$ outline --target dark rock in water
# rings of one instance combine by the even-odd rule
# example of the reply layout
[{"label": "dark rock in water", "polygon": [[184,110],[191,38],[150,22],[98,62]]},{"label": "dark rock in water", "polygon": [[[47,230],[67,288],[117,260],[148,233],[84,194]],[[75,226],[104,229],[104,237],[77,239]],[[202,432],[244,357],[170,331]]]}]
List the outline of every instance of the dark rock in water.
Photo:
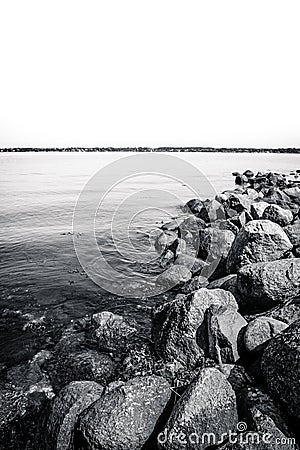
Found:
[{"label": "dark rock in water", "polygon": [[134,320],[130,323],[121,316],[108,311],[102,311],[104,312],[97,313],[92,316],[92,323],[96,326],[95,334],[99,348],[101,351],[117,353],[124,350],[137,332],[137,326]]},{"label": "dark rock in water", "polygon": [[99,383],[105,385],[112,380],[116,369],[116,365],[110,356],[104,353],[101,353],[95,350],[83,350],[61,355],[59,355],[49,362],[48,368],[48,372],[53,385],[53,389],[57,392],[72,381],[81,381],[85,380],[90,381],[94,381]]},{"label": "dark rock in water", "polygon": [[220,219],[225,219],[225,212],[223,206],[218,201],[214,200],[211,200],[203,206],[198,215],[198,217],[202,219],[204,222],[209,223],[213,222]]},{"label": "dark rock in water", "polygon": [[238,185],[242,185],[248,183],[248,177],[245,175],[239,175],[237,176],[236,176],[235,180],[235,184]]},{"label": "dark rock in water", "polygon": [[291,211],[283,208],[278,205],[270,205],[264,210],[263,215],[263,219],[272,220],[270,221],[274,222],[283,227],[289,225],[293,220],[293,215]]},{"label": "dark rock in water", "polygon": [[[190,450],[201,450],[206,448],[213,444],[222,442],[221,438],[225,440],[229,430],[235,430],[238,420],[236,408],[236,400],[234,391],[224,375],[217,368],[207,368],[201,370],[199,374],[189,386],[176,404],[163,432],[158,435],[159,448],[166,450],[181,450],[184,448]],[[213,436],[215,440],[213,443],[209,439]]]},{"label": "dark rock in water", "polygon": [[247,428],[250,430],[254,430],[259,431],[260,421],[256,420],[259,418],[257,411],[271,418],[276,425],[281,431],[283,433],[288,436],[290,435],[290,431],[286,423],[286,418],[279,404],[272,399],[269,395],[252,386],[253,387],[248,387],[241,391],[239,395],[238,401],[239,419],[247,423]]},{"label": "dark rock in water", "polygon": [[204,266],[205,268],[206,264],[203,260],[186,254],[181,254],[177,256],[177,257],[174,264],[177,265],[181,265],[186,267],[191,271],[193,275],[201,272]]},{"label": "dark rock in water", "polygon": [[243,266],[247,264],[277,260],[287,256],[287,254],[292,250],[292,245],[287,236],[280,226],[268,220],[253,220],[245,225],[236,236],[228,255],[227,262],[227,269],[229,273],[233,273]]},{"label": "dark rock in water", "polygon": [[282,403],[292,416],[298,419],[300,418],[300,391],[299,387],[300,371],[300,320],[298,320],[281,333],[275,336],[269,343],[264,352],[262,362],[262,370],[269,392]]},{"label": "dark rock in water", "polygon": [[237,284],[239,291],[244,295],[245,301],[250,305],[255,305],[262,308],[285,302],[300,295],[300,260],[296,258],[281,260],[264,263],[250,264],[241,268],[238,273]]},{"label": "dark rock in water", "polygon": [[208,282],[207,278],[200,275],[196,275],[198,276],[194,276],[192,279],[185,283],[184,284],[180,289],[180,293],[185,294],[189,294],[201,288],[203,288],[207,287],[208,283]]},{"label": "dark rock in water", "polygon": [[182,265],[176,265],[174,264],[159,275],[156,280],[157,286],[161,286],[164,289],[168,290],[173,288],[176,286],[180,286],[184,283],[188,281],[192,278],[192,274],[190,270],[186,266]]},{"label": "dark rock in water", "polygon": [[285,227],[284,226],[284,230],[291,242],[295,247],[299,247],[300,245],[300,221],[299,221]]},{"label": "dark rock in water", "polygon": [[153,309],[152,328],[152,336],[157,353],[164,361],[175,364],[178,368],[182,367],[191,369],[203,363],[203,352],[196,343],[196,335],[198,328],[202,325],[206,310],[212,305],[228,305],[237,310],[238,307],[232,294],[226,291],[220,289],[210,290],[203,288],[186,296],[180,294],[172,301],[161,305]]},{"label": "dark rock in water", "polygon": [[148,440],[152,434],[170,399],[171,393],[170,385],[163,377],[154,376],[138,377],[133,379],[125,383],[118,383],[108,387],[100,399],[95,402],[81,415],[78,427],[83,439],[90,450],[97,450],[101,448],[103,450],[140,450]]},{"label": "dark rock in water", "polygon": [[289,325],[281,321],[265,316],[260,316],[249,322],[245,330],[243,337],[244,345],[245,349],[249,352],[261,350],[272,337],[281,332]]},{"label": "dark rock in water", "polygon": [[235,177],[240,175],[240,173],[236,171],[232,172],[232,175],[235,176]]},{"label": "dark rock in water", "polygon": [[248,178],[250,178],[254,177],[254,175],[253,171],[252,171],[248,169],[249,170],[247,170],[242,174],[244,175]]},{"label": "dark rock in water", "polygon": [[171,221],[163,224],[161,227],[161,228],[163,231],[167,231],[178,232],[178,230],[182,221],[183,220],[179,220],[175,219]]},{"label": "dark rock in water", "polygon": [[71,383],[61,390],[58,395],[54,400],[49,418],[47,424],[47,431],[56,450],[71,450],[74,448],[73,444],[74,431],[76,423],[81,413],[89,407],[93,403],[100,398],[103,392],[103,387],[97,383],[90,381],[76,381]]},{"label": "dark rock in water", "polygon": [[184,207],[184,211],[193,213],[194,215],[198,215],[200,212],[204,204],[204,203],[202,200],[198,199],[192,199],[188,201]]},{"label": "dark rock in water", "polygon": [[172,231],[162,231],[157,237],[154,244],[156,251],[160,254],[169,247],[175,242],[177,241],[178,237],[177,233],[176,233]]},{"label": "dark rock in water", "polygon": [[233,363],[239,359],[238,348],[238,343],[240,332],[247,324],[246,320],[237,312],[236,308],[225,306],[218,306],[212,305],[207,311],[205,317],[205,322],[204,326],[199,328],[197,334],[197,344],[205,351],[205,355],[219,364],[226,363],[228,364]]},{"label": "dark rock in water", "polygon": [[251,205],[250,212],[254,220],[259,220],[263,218],[263,214],[266,208],[270,206],[270,204],[266,202],[262,201],[258,201],[256,202],[255,202]]}]

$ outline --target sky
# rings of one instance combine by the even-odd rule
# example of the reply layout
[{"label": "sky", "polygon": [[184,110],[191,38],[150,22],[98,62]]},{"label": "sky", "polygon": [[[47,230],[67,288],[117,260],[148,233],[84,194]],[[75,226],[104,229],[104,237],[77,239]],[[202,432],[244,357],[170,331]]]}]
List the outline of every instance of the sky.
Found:
[{"label": "sky", "polygon": [[300,147],[300,74],[299,51],[300,35],[299,18],[300,6],[298,0],[253,0],[249,1],[233,0],[150,0],[84,0],[5,0],[0,3],[0,147],[65,147],[69,146],[90,147],[171,146],[256,147]]}]

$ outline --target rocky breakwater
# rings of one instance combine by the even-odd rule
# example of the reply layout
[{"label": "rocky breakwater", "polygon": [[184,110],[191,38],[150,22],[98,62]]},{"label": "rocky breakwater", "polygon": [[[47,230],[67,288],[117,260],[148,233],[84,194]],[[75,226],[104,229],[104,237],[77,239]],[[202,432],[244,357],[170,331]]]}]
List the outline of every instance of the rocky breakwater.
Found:
[{"label": "rocky breakwater", "polygon": [[155,450],[220,448],[225,449],[296,449],[299,438],[300,412],[299,384],[300,374],[300,261],[299,218],[300,190],[296,178],[272,173],[253,174],[250,170],[236,176],[237,188],[220,193],[212,200],[193,199],[185,206],[185,217],[163,225],[155,246],[160,255],[162,273],[158,278],[158,284],[169,289],[167,302],[160,301],[152,309],[152,335],[148,339],[141,335],[136,324],[108,311],[103,311],[73,323],[63,331],[55,346],[41,351],[30,361],[1,371],[0,395],[1,401],[0,424],[0,442],[4,449],[87,450]]}]

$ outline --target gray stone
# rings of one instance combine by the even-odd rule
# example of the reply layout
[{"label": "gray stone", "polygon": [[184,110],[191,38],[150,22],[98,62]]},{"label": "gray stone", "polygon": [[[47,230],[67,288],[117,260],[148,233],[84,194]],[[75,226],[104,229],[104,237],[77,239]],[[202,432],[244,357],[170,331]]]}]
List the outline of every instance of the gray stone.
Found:
[{"label": "gray stone", "polygon": [[79,421],[79,430],[89,449],[94,450],[102,449],[103,450],[140,450],[150,437],[158,421],[170,399],[171,393],[170,385],[164,378],[152,375],[153,376],[139,377],[135,378],[125,383],[119,383],[108,388],[101,397],[83,413]]},{"label": "gray stone", "polygon": [[279,303],[284,303],[300,294],[300,260],[297,258],[262,263],[250,264],[241,268],[238,273],[237,282],[238,288],[248,305],[255,305],[263,309],[269,306],[275,305]]},{"label": "gray stone", "polygon": [[185,254],[179,254],[176,259],[174,264],[177,265],[181,265],[186,267],[194,274],[201,272],[201,271],[206,265],[206,263],[202,260],[193,256]]},{"label": "gray stone", "polygon": [[207,433],[213,433],[215,440],[213,443],[218,443],[223,434],[225,435],[231,430],[235,430],[238,421],[236,407],[236,400],[234,391],[224,375],[217,368],[207,368],[201,370],[199,374],[189,386],[176,404],[173,410],[164,430],[158,436],[159,449],[168,450],[182,450],[183,448],[189,450],[201,450],[207,447],[208,443],[203,436]]},{"label": "gray stone", "polygon": [[300,246],[300,221],[298,221],[293,224],[284,227],[284,230],[293,245],[297,247]]},{"label": "gray stone", "polygon": [[251,216],[252,214],[253,219],[258,220],[262,219],[263,218],[263,214],[266,208],[270,206],[270,204],[266,202],[262,201],[258,201],[253,203],[252,204],[250,210]]},{"label": "gray stone", "polygon": [[157,286],[161,287],[164,289],[171,289],[176,286],[181,284],[191,279],[192,275],[191,271],[187,267],[183,265],[173,265],[160,274],[157,278],[156,282]]},{"label": "gray stone", "polygon": [[247,223],[240,231],[236,237],[229,252],[227,260],[227,269],[229,273],[233,273],[243,266],[247,264],[270,261],[281,259],[287,255],[292,249],[292,244],[285,233],[280,226],[268,220],[254,220]]},{"label": "gray stone", "polygon": [[246,351],[250,352],[260,350],[272,337],[281,332],[288,326],[287,324],[278,320],[270,318],[271,317],[261,316],[249,322],[245,330],[244,335],[244,344]]},{"label": "gray stone", "polygon": [[289,225],[293,220],[293,216],[292,212],[288,209],[285,209],[278,205],[269,205],[264,211],[263,215],[263,219],[267,219],[272,221],[283,227]]},{"label": "gray stone", "polygon": [[262,370],[268,389],[274,397],[278,399],[294,417],[300,419],[300,391],[299,387],[300,371],[300,319],[292,324],[285,330],[273,338],[265,349],[262,360]]}]

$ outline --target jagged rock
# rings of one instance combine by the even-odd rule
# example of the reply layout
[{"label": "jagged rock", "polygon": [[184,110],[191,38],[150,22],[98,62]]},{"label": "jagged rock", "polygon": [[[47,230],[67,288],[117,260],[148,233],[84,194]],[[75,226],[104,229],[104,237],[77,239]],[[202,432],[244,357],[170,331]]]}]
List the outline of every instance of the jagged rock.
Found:
[{"label": "jagged rock", "polygon": [[242,174],[244,175],[248,178],[250,178],[254,177],[254,172],[248,169],[249,170],[247,170]]},{"label": "jagged rock", "polygon": [[227,379],[230,383],[237,396],[238,396],[240,392],[244,389],[253,385],[253,379],[247,372],[244,367],[237,364],[222,364],[221,370],[225,375]]},{"label": "jagged rock", "polygon": [[186,204],[183,209],[184,211],[194,213],[192,214],[198,215],[200,212],[202,208],[204,203],[202,200],[198,199],[190,199]]},{"label": "jagged rock", "polygon": [[250,212],[254,220],[259,220],[263,218],[263,214],[266,208],[270,206],[270,204],[261,200],[262,201],[259,201],[252,203],[250,210]]},{"label": "jagged rock", "polygon": [[211,227],[216,227],[220,229],[218,230],[228,230],[232,232],[235,236],[239,231],[239,228],[229,219],[225,219],[227,220],[220,220],[215,222],[211,224]]},{"label": "jagged rock", "polygon": [[290,325],[287,329],[273,338],[265,349],[262,360],[262,372],[264,376],[266,384],[270,393],[282,403],[292,416],[300,419],[300,391],[299,387],[300,371],[300,319]]},{"label": "jagged rock", "polygon": [[177,256],[177,257],[174,264],[177,265],[181,265],[186,267],[193,273],[191,274],[196,274],[202,271],[203,267],[207,266],[206,265],[204,261],[198,258],[185,254],[181,254]]},{"label": "jagged rock", "polygon": [[95,334],[100,351],[113,352],[120,352],[125,349],[132,338],[137,332],[137,324],[133,321],[130,323],[121,316],[104,310],[103,312],[97,313],[92,316],[92,322],[96,327]]},{"label": "jagged rock", "polygon": [[186,266],[177,264],[179,265],[173,265],[160,274],[157,278],[156,282],[157,286],[161,287],[164,289],[171,289],[176,286],[186,282],[190,280],[192,276],[191,272]]},{"label": "jagged rock", "polygon": [[83,413],[79,421],[78,427],[83,439],[90,450],[97,450],[101,448],[103,450],[140,450],[150,437],[153,432],[156,425],[164,411],[170,399],[171,393],[170,385],[164,378],[152,375],[153,376],[139,377],[135,378],[125,383],[119,383],[115,386],[109,387],[107,391]]},{"label": "jagged rock", "polygon": [[162,230],[165,231],[170,231],[178,233],[178,230],[182,221],[182,219],[175,219],[171,221],[163,224],[161,227]]},{"label": "jagged rock", "polygon": [[198,215],[198,217],[202,219],[204,222],[209,223],[213,222],[220,219],[225,219],[225,213],[223,205],[218,202],[218,201],[214,200],[210,200],[206,202],[205,201]]},{"label": "jagged rock", "polygon": [[198,328],[197,337],[197,342],[200,348],[203,348],[205,355],[219,364],[226,363],[228,364],[233,363],[239,359],[238,348],[238,343],[240,332],[247,324],[246,320],[238,313],[236,309],[230,306],[220,306],[212,305],[206,312],[203,327]]},{"label": "jagged rock", "polygon": [[283,305],[279,308],[277,308],[266,313],[267,316],[281,321],[286,323],[289,325],[299,319],[300,319],[300,304],[299,299],[297,302],[297,298],[293,301]]},{"label": "jagged rock", "polygon": [[47,424],[47,430],[56,450],[73,450],[73,436],[76,423],[81,413],[93,403],[100,398],[103,392],[103,387],[97,383],[92,381],[76,381],[69,384],[62,389],[54,400],[49,418]]},{"label": "jagged rock", "polygon": [[239,290],[244,296],[245,301],[249,305],[255,305],[262,309],[279,303],[283,303],[299,295],[300,291],[300,260],[296,258],[281,260],[263,263],[251,264],[244,266],[239,270],[237,278],[237,285]]},{"label": "jagged rock", "polygon": [[253,220],[243,227],[235,238],[228,255],[227,262],[227,269],[229,273],[233,273],[241,267],[247,264],[261,262],[278,260],[286,256],[292,250],[292,245],[287,236],[280,226],[268,220]]},{"label": "jagged rock", "polygon": [[219,305],[230,306],[237,311],[238,306],[232,294],[226,291],[219,289],[210,290],[202,288],[186,296],[180,294],[172,301],[161,305],[153,309],[152,328],[152,336],[157,353],[163,360],[173,363],[177,363],[179,367],[193,368],[201,363],[203,358],[203,353],[197,344],[196,339],[197,330],[203,323],[205,312],[211,305]]},{"label": "jagged rock", "polygon": [[246,328],[243,336],[244,346],[246,350],[250,352],[260,350],[272,337],[281,332],[288,326],[287,324],[278,320],[270,318],[271,317],[261,316],[249,322]]},{"label": "jagged rock", "polygon": [[278,205],[270,205],[264,210],[262,219],[272,220],[270,221],[274,222],[283,227],[289,225],[293,220],[293,216],[292,212],[288,209],[283,208]]},{"label": "jagged rock", "polygon": [[218,444],[222,436],[225,441],[226,436],[230,430],[235,430],[238,421],[236,407],[236,400],[234,391],[224,375],[217,368],[207,368],[201,370],[199,374],[189,386],[176,404],[173,410],[164,430],[158,436],[159,449],[168,450],[182,450],[182,448],[189,450],[201,450],[207,448],[208,442],[202,437],[207,433],[212,433]]},{"label": "jagged rock", "polygon": [[296,199],[300,197],[300,187],[298,186],[294,186],[296,187],[292,187],[284,189],[284,193],[286,194],[293,199]]},{"label": "jagged rock", "polygon": [[95,381],[101,384],[106,385],[113,377],[116,369],[116,365],[112,359],[108,354],[102,353],[95,350],[81,350],[62,355],[60,354],[55,358],[49,362],[48,369],[49,376],[53,385],[53,389],[57,392],[72,381],[81,381],[85,380],[90,381]]},{"label": "jagged rock", "polygon": [[154,243],[154,246],[157,252],[160,254],[165,250],[166,250],[173,244],[178,240],[178,234],[172,231],[162,231],[157,237]]},{"label": "jagged rock", "polygon": [[299,221],[285,227],[284,226],[284,230],[291,242],[295,247],[299,247],[300,245],[300,221]]}]

